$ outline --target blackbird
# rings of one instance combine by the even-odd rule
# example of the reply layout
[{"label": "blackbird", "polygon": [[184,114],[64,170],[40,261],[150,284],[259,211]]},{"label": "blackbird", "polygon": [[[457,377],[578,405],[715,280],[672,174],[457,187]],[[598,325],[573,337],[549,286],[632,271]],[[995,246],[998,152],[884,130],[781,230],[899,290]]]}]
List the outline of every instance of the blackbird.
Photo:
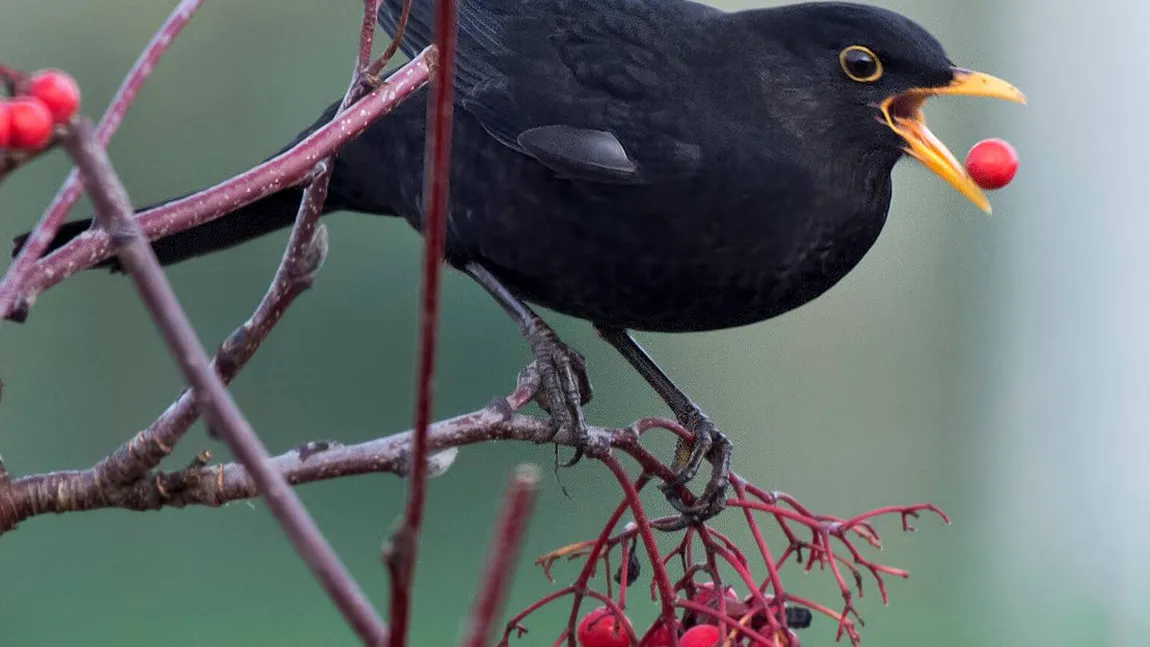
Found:
[{"label": "blackbird", "polygon": [[[955,157],[927,128],[921,108],[928,98],[941,95],[971,95],[1025,102],[1019,90],[998,78],[954,66],[936,38],[910,19],[888,10],[846,3],[811,3],[730,13],[685,0],[459,0],[452,173],[446,260],[483,286],[517,322],[531,347],[543,386],[540,397],[556,432],[587,439],[581,407],[591,395],[582,357],[558,339],[529,303],[589,321],[649,383],[694,437],[675,452],[676,478],[663,489],[686,523],[720,511],[728,484],[731,444],[628,334],[629,330],[676,332],[716,330],[760,322],[798,307],[830,289],[861,260],[881,232],[891,202],[891,168],[904,156],[914,157],[985,211],[990,204]],[[326,210],[400,216],[420,229],[426,104],[412,99],[343,147],[336,162]],[[167,264],[222,249],[292,224],[301,190],[291,187],[208,224],[153,242],[159,258]],[[402,48],[410,56],[434,42],[434,0],[414,0]],[[712,464],[711,478],[695,503],[675,495],[706,460]],[[378,22],[394,35],[403,0],[384,0]],[[91,223],[77,220],[61,231],[56,247],[84,231]],[[297,141],[335,115],[335,102]]]}]

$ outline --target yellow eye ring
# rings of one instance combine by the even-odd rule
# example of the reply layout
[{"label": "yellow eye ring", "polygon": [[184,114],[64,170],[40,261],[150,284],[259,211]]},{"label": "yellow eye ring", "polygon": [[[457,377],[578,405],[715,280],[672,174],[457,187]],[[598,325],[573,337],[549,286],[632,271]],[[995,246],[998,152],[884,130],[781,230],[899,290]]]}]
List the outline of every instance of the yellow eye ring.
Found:
[{"label": "yellow eye ring", "polygon": [[840,64],[845,74],[854,81],[867,83],[876,81],[883,76],[883,66],[877,55],[873,51],[866,47],[858,45],[852,45],[842,50],[839,56]]}]

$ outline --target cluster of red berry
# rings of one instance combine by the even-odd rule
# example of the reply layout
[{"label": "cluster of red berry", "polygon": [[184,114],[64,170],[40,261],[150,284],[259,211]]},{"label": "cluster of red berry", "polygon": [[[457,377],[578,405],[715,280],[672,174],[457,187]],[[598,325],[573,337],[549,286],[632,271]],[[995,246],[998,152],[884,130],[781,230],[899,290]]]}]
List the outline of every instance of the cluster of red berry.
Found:
[{"label": "cluster of red berry", "polygon": [[[616,615],[609,607],[600,607],[584,616],[578,626],[576,634],[580,647],[668,647],[672,645],[670,629],[661,623],[646,634],[637,646],[632,641],[627,630],[622,627],[620,622],[630,625],[629,619],[622,615]],[[688,612],[683,619],[685,629],[678,637],[678,647],[715,647],[722,644],[725,634],[718,624],[715,616],[702,613]],[[727,585],[722,605],[715,591],[714,584],[707,582],[698,585],[690,599],[693,603],[717,611],[721,608],[725,610],[726,616],[735,620],[745,616],[755,603],[752,597],[741,599],[733,587]],[[811,615],[809,611],[799,608],[788,608],[788,627],[803,628],[811,623]],[[758,630],[766,621],[752,622],[752,628]],[[749,647],[776,647],[755,642]],[[738,638],[734,644],[744,645]]]},{"label": "cluster of red berry", "polygon": [[0,99],[0,148],[32,152],[42,149],[50,143],[55,125],[69,122],[78,113],[81,97],[80,90],[75,80],[69,75],[59,70],[50,69],[41,71],[26,79],[18,80],[15,84],[17,95],[9,99]]}]

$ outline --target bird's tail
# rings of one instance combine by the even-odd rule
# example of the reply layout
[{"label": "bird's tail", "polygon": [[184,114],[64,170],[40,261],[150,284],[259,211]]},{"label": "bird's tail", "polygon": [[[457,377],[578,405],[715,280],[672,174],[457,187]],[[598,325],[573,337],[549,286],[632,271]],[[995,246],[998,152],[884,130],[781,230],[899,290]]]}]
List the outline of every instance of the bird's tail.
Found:
[{"label": "bird's tail", "polygon": [[[293,223],[302,194],[302,188],[292,187],[261,199],[208,223],[153,241],[152,245],[161,263],[165,265],[172,264],[198,256],[223,250],[287,227]],[[93,223],[91,218],[64,223],[49,247],[48,252],[54,251],[89,229]],[[301,133],[279,152],[290,148],[331,119],[335,113],[338,103],[328,107],[317,121]],[[13,239],[13,255],[17,254],[24,246],[30,234],[24,233]],[[324,214],[344,207],[335,196],[325,205]],[[110,259],[97,265],[115,271],[120,269],[115,259]],[[148,210],[160,206],[175,199],[149,206]]]},{"label": "bird's tail", "polygon": [[[223,250],[287,227],[293,223],[302,193],[300,188],[291,188],[266,197],[220,218],[196,227],[153,241],[152,246],[161,264],[169,265],[201,255]],[[92,224],[91,218],[64,223],[46,252],[54,251],[89,229]],[[14,256],[24,247],[29,233],[18,235],[13,241],[13,252]],[[115,272],[121,270],[116,259],[112,258],[99,263],[95,267],[108,268]],[[161,206],[165,203],[160,203],[147,209]]]}]

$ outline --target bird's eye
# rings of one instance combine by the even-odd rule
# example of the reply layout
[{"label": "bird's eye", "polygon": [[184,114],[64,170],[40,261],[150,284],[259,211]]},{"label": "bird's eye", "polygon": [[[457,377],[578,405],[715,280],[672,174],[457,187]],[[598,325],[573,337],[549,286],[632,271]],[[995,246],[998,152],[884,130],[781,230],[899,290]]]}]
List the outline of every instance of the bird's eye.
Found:
[{"label": "bird's eye", "polygon": [[849,78],[855,81],[862,82],[873,82],[882,77],[883,73],[882,65],[875,53],[866,47],[855,45],[842,50],[839,57],[842,68]]}]

